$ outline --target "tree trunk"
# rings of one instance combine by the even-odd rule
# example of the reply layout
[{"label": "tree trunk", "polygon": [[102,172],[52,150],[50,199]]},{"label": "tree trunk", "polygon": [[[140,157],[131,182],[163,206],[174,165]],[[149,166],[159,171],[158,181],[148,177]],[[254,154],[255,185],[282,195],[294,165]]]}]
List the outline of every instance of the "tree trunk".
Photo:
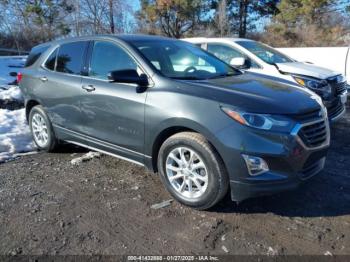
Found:
[{"label": "tree trunk", "polygon": [[76,22],[75,26],[76,30],[76,35],[79,36],[80,36],[80,1],[77,1],[76,10],[75,14],[74,14]]},{"label": "tree trunk", "polygon": [[218,12],[217,18],[218,22],[217,20],[220,36],[222,37],[226,35],[227,33],[227,22],[228,24],[227,17],[227,12],[226,14],[227,9],[227,5],[226,0],[221,0],[218,7],[217,14]]},{"label": "tree trunk", "polygon": [[246,37],[247,27],[247,22],[248,10],[249,0],[244,0],[244,6],[243,21],[243,28],[242,37]]},{"label": "tree trunk", "polygon": [[113,7],[113,0],[109,0],[109,8],[110,24],[110,30],[113,35],[115,32],[114,16]]},{"label": "tree trunk", "polygon": [[245,0],[240,0],[239,3],[239,37],[243,37],[243,8],[244,10],[243,5],[243,1]]},{"label": "tree trunk", "polygon": [[248,10],[249,0],[240,0],[239,5],[239,37],[243,38],[246,37],[247,26],[247,22]]}]

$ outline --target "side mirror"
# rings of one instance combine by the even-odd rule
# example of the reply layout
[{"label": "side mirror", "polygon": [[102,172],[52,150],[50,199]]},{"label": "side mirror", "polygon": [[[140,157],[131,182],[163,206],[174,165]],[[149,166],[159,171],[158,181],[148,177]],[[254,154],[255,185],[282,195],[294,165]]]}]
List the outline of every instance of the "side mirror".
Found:
[{"label": "side mirror", "polygon": [[242,69],[245,68],[249,68],[248,64],[248,60],[246,58],[242,57],[235,57],[237,58],[232,58],[230,62],[230,65],[234,67]]},{"label": "side mirror", "polygon": [[17,77],[17,72],[10,72],[9,75],[13,77]]},{"label": "side mirror", "polygon": [[108,79],[112,82],[127,83],[136,84],[140,86],[141,87],[146,87],[150,84],[149,83],[147,75],[143,74],[139,75],[136,70],[130,69],[126,70],[120,70],[112,71],[108,73]]}]

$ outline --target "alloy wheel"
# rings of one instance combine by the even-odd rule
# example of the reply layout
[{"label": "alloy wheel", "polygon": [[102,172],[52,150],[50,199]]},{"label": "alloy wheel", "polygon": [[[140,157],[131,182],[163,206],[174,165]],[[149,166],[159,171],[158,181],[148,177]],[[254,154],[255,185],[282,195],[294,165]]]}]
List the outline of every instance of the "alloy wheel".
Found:
[{"label": "alloy wheel", "polygon": [[184,197],[189,199],[193,199],[201,197],[205,192],[208,186],[208,175],[207,168],[204,162],[197,153],[193,150],[186,147],[177,147],[168,154],[166,161],[166,174],[169,181],[172,187],[180,194]]},{"label": "alloy wheel", "polygon": [[35,141],[40,147],[44,147],[47,145],[48,141],[48,131],[47,126],[45,120],[41,114],[37,113],[35,113],[32,118],[31,124],[33,136],[35,140]]}]

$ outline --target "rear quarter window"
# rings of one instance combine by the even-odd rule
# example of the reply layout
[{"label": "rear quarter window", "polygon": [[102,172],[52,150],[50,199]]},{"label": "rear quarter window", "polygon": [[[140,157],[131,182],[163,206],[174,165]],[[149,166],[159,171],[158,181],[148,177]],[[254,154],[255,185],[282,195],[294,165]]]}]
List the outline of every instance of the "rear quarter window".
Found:
[{"label": "rear quarter window", "polygon": [[25,66],[26,67],[28,67],[34,64],[40,57],[50,46],[48,45],[42,45],[40,46],[34,47],[31,51],[26,61]]},{"label": "rear quarter window", "polygon": [[56,48],[50,55],[46,61],[45,63],[45,67],[50,70],[53,71],[55,70],[56,64],[56,59],[58,51],[58,48]]}]

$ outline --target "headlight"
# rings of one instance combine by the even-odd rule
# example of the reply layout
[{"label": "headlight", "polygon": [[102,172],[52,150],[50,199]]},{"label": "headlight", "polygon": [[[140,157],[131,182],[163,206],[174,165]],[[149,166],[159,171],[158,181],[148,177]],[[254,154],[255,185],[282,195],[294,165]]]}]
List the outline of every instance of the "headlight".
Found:
[{"label": "headlight", "polygon": [[261,114],[243,112],[231,109],[226,107],[222,107],[222,110],[230,117],[241,124],[255,128],[265,130],[269,130],[273,129],[277,131],[290,131],[293,125],[294,124],[285,117],[277,115]]},{"label": "headlight", "polygon": [[317,93],[322,93],[322,95],[330,95],[332,92],[331,86],[329,84],[326,80],[319,80],[302,76],[297,76],[293,75],[293,77],[298,84],[307,88],[308,88]]}]

